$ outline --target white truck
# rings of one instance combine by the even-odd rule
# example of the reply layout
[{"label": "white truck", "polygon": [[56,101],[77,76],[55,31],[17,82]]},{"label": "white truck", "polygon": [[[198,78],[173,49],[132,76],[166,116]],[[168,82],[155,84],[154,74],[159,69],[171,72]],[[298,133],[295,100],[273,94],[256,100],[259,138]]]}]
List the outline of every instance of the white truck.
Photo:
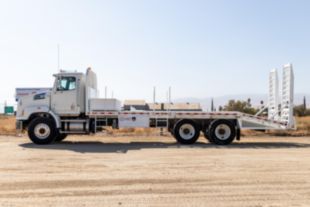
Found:
[{"label": "white truck", "polygon": [[102,99],[98,97],[96,74],[89,67],[85,74],[76,72],[60,72],[54,75],[55,79],[53,89],[46,91],[21,97],[18,102],[18,106],[16,118],[17,122],[16,125],[18,130],[28,130],[28,135],[34,144],[48,144],[61,141],[69,134],[89,134],[101,131],[104,127],[123,128],[130,127],[149,128],[167,128],[179,143],[184,144],[191,144],[195,143],[202,132],[209,142],[219,145],[226,145],[232,143],[235,139],[240,141],[240,129],[253,129],[264,130],[269,129],[286,130],[295,128],[295,121],[293,115],[294,79],[292,64],[288,64],[283,66],[282,94],[280,99],[278,84],[278,77],[275,69],[270,73],[269,84],[269,99],[267,108],[268,110],[268,117],[260,116],[262,110],[255,115],[228,111],[211,112],[167,111],[139,111],[135,110],[131,111],[123,111],[119,100],[113,99]]}]

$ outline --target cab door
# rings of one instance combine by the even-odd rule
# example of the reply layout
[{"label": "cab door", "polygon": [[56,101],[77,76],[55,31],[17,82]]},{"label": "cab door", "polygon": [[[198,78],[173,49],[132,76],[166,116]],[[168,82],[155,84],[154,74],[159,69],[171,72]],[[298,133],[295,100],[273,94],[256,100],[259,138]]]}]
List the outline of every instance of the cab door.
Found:
[{"label": "cab door", "polygon": [[76,77],[72,76],[62,76],[56,78],[51,98],[51,108],[56,114],[61,115],[74,116],[79,115],[80,111],[80,109],[78,106],[78,91],[77,93],[78,86],[78,82]]}]

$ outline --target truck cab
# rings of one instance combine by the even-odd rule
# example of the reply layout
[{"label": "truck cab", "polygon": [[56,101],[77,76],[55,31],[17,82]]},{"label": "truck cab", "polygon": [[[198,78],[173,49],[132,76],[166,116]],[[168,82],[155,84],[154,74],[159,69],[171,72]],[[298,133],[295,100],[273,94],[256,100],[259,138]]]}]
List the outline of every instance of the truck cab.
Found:
[{"label": "truck cab", "polygon": [[59,73],[54,75],[55,79],[54,84],[52,89],[46,91],[28,95],[20,98],[18,102],[17,115],[17,120],[29,120],[30,116],[32,116],[37,113],[51,112],[60,116],[80,116],[81,113],[85,113],[85,102],[84,98],[85,94],[85,76],[81,73],[68,73],[63,71]]},{"label": "truck cab", "polygon": [[54,86],[51,93],[50,98],[51,96],[50,105],[50,110],[60,116],[78,116],[82,113],[85,113],[85,75],[81,73],[72,73],[62,72],[54,75],[55,79]]},{"label": "truck cab", "polygon": [[[89,67],[85,74],[77,72],[71,72],[61,71],[54,75],[55,79],[52,89],[42,92],[42,91],[22,97],[18,100],[18,104],[16,118],[17,122],[16,125],[18,130],[28,129],[28,133],[33,142],[40,144],[44,144],[57,137],[64,137],[67,135],[66,131],[74,131],[82,130],[85,132],[89,132],[89,120],[85,120],[85,118],[81,121],[80,117],[85,117],[88,106],[88,97],[97,98],[97,82],[96,75]],[[52,136],[48,141],[44,141],[48,136]],[[63,122],[67,119],[71,120],[70,123]]]}]

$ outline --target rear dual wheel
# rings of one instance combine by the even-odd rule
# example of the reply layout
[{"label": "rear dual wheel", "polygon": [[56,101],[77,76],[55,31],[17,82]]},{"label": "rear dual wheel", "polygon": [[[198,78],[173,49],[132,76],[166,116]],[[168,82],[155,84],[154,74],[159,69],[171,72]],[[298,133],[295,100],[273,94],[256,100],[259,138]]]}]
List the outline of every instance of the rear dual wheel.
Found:
[{"label": "rear dual wheel", "polygon": [[173,130],[173,134],[177,141],[182,144],[194,144],[197,140],[199,138],[200,132],[199,128],[195,122],[191,120],[179,120],[181,121],[177,122]]},{"label": "rear dual wheel", "polygon": [[234,123],[228,120],[215,120],[209,126],[207,135],[206,135],[212,144],[213,143],[219,145],[227,145],[231,143],[232,143],[236,136],[236,127]]},{"label": "rear dual wheel", "polygon": [[[215,120],[207,127],[203,130],[204,135],[207,140],[211,143],[213,143],[219,145],[227,145],[231,143],[232,143],[236,136],[236,128],[235,124],[231,121],[227,120]],[[179,120],[181,121],[177,122],[172,132],[173,135],[179,143],[184,144],[194,144],[197,140],[199,138],[200,132],[199,126],[193,121],[191,120]]]}]

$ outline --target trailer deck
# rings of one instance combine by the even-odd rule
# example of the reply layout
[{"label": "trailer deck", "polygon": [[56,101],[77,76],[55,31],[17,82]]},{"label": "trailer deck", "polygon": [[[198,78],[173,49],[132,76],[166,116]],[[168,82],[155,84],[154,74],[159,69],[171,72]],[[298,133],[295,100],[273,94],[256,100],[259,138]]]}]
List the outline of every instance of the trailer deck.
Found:
[{"label": "trailer deck", "polygon": [[[220,112],[195,112],[181,111],[175,112],[159,111],[153,112],[155,111],[125,111],[121,112],[101,111],[95,111],[88,114],[87,115],[92,118],[103,119],[101,118],[117,119],[121,116],[126,116],[130,117],[135,116],[146,116],[150,119],[157,119],[176,120],[187,119],[210,120],[224,119],[233,120],[238,120],[240,128],[245,129],[289,129],[287,122],[279,121],[266,118],[268,117],[257,116],[239,112],[224,111]],[[159,126],[160,128],[163,126]]]}]

